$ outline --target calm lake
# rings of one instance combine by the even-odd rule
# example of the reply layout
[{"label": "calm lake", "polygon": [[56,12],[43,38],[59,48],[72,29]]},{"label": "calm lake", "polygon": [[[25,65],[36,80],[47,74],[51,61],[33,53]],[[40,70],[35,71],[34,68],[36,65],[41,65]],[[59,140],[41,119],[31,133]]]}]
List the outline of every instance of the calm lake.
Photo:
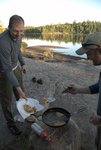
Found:
[{"label": "calm lake", "polygon": [[[37,39],[27,38],[23,38],[23,41],[27,43],[29,47],[30,46],[43,45],[47,45],[56,46],[65,47],[63,48],[54,48],[53,50],[56,52],[62,53],[66,55],[69,55],[78,56],[75,52],[77,49],[81,47],[81,44],[76,42],[75,43],[71,42],[55,41],[57,40],[53,41],[55,40],[45,40]],[[79,56],[79,57],[86,58],[86,55],[81,55],[83,56]]]}]

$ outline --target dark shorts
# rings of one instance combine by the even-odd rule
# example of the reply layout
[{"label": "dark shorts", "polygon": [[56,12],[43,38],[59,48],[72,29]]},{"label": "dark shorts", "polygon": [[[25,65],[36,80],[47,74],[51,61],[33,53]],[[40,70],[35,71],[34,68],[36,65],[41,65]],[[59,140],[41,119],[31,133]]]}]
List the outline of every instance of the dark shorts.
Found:
[{"label": "dark shorts", "polygon": [[101,150],[101,127],[98,127],[97,130],[97,132],[95,140],[95,145],[97,146],[97,150]]}]

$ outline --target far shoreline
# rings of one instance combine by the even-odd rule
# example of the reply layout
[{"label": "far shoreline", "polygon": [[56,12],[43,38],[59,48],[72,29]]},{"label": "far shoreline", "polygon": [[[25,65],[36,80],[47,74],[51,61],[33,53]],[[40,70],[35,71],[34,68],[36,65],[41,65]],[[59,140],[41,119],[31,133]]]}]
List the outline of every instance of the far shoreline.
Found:
[{"label": "far shoreline", "polygon": [[54,48],[64,48],[65,50],[65,47],[56,46],[52,45],[54,46],[48,45],[49,46],[45,45],[38,45],[36,46],[32,46],[25,48],[27,49],[22,50],[22,52],[24,56],[29,58],[43,60],[48,62],[48,61],[52,62],[50,61],[63,61],[72,62],[79,61],[83,60],[84,62],[88,62],[86,58],[82,58],[78,56],[68,55],[62,54],[58,52],[55,52],[51,49]]}]

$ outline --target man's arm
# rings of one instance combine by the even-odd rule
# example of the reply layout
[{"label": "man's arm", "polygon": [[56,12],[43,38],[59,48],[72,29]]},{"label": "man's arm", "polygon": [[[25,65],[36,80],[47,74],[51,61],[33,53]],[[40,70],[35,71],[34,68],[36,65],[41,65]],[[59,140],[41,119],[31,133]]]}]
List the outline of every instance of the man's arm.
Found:
[{"label": "man's arm", "polygon": [[94,84],[88,87],[78,87],[74,85],[73,84],[67,87],[62,93],[66,93],[77,94],[81,94],[79,93],[86,94],[95,94],[99,92],[99,83],[95,83],[97,84]]},{"label": "man's arm", "polygon": [[12,66],[10,52],[7,48],[7,50],[3,49],[3,47],[1,48],[0,46],[0,60],[4,73],[6,77],[10,82],[12,85],[12,86],[16,88],[19,94],[19,97],[22,98],[26,98],[25,94],[20,87],[20,85],[17,79],[12,70]]},{"label": "man's arm", "polygon": [[12,70],[12,65],[11,61],[10,50],[4,45],[5,46],[0,45],[0,60],[4,73],[6,77],[14,87],[19,86],[19,83],[14,74]]},{"label": "man's arm", "polygon": [[66,93],[77,94],[83,93],[84,94],[91,94],[90,88],[88,87],[83,87],[85,88],[81,87],[78,87],[74,85],[71,85],[67,87],[62,93]]},{"label": "man's arm", "polygon": [[22,68],[23,73],[26,73],[26,67],[25,62],[22,55],[21,51],[19,51],[18,59]]},{"label": "man's arm", "polygon": [[91,94],[95,94],[99,93],[99,83],[97,81],[97,83],[90,86],[89,86],[91,93]]}]

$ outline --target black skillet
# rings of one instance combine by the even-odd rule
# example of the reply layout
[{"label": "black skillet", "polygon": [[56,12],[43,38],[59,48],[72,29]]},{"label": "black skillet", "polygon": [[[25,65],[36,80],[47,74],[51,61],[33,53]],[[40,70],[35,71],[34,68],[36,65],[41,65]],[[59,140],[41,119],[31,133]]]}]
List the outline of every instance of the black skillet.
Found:
[{"label": "black skillet", "polygon": [[68,111],[63,108],[57,107],[52,107],[54,108],[50,108],[45,111],[42,115],[42,119],[43,123],[44,123],[48,126],[56,128],[57,127],[61,127],[67,124],[71,116],[71,115]]}]

